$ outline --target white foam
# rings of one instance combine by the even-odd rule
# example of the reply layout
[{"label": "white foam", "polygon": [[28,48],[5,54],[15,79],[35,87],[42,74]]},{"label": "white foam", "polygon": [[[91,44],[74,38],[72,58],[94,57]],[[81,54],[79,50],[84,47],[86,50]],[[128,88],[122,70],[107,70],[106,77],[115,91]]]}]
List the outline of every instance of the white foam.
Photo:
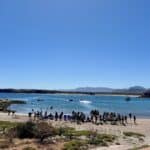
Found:
[{"label": "white foam", "polygon": [[89,104],[93,103],[92,102],[87,100],[80,100],[80,103]]}]

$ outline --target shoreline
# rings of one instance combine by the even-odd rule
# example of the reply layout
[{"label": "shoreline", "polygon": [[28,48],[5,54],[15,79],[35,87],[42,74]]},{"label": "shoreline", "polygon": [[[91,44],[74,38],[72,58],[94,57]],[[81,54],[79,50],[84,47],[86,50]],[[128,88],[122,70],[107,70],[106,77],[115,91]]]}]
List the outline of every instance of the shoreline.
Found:
[{"label": "shoreline", "polygon": [[[150,120],[150,115],[149,117],[145,116],[137,116],[137,119],[143,120],[144,119]],[[24,113],[16,112],[15,114],[18,116],[24,116],[28,117],[28,113]],[[0,114],[4,114],[2,113],[7,114],[9,113],[6,112],[0,112]],[[64,114],[67,115],[70,113],[68,113]],[[72,114],[70,114],[70,115],[71,115]]]},{"label": "shoreline", "polygon": [[[17,116],[24,117],[28,117],[28,113],[22,113],[16,112],[15,115]],[[140,116],[136,119],[141,120],[150,120],[150,117],[146,117],[142,116],[144,117]],[[0,111],[0,116],[3,115],[7,115],[8,117],[8,112],[4,112]],[[10,116],[12,116],[11,114]],[[0,119],[1,121],[1,117]]]},{"label": "shoreline", "polygon": [[[43,92],[45,90],[39,90],[39,91],[43,91],[41,92],[37,92],[38,90],[25,90],[22,91],[14,89],[9,89],[13,91],[10,92],[8,88],[8,91],[7,89],[3,91],[4,90],[0,89],[0,93],[15,94],[37,94],[41,95],[39,94],[50,95],[48,94],[53,95],[57,94],[64,95],[87,95],[91,96],[89,95],[93,96],[96,95],[97,97],[97,95],[114,96],[138,96],[138,97],[142,95],[141,93],[125,93],[127,92],[123,93],[107,92],[88,92],[72,91],[64,91],[50,90],[51,91],[47,90],[50,92]],[[18,91],[19,92],[14,92],[14,90]]]},{"label": "shoreline", "polygon": [[[17,120],[19,121],[17,122],[21,121],[19,122],[31,120],[31,118],[32,118],[34,117],[29,118],[28,115],[29,114],[23,113],[15,113],[14,117],[13,115],[8,115],[8,113],[6,112],[0,112],[0,121],[4,121],[8,120],[14,122]],[[150,118],[148,118],[138,117],[137,120],[137,125],[139,121],[140,125],[142,121],[144,124],[145,122],[149,122],[150,124]],[[58,123],[63,122],[69,123],[71,121],[56,121],[47,119],[46,121],[54,122]],[[111,127],[119,126],[117,125],[103,125],[106,126],[113,126]],[[124,127],[125,128],[129,126],[121,126]],[[82,123],[85,124],[90,124],[88,123]],[[133,121],[132,124],[133,126]],[[122,125],[119,125],[120,126]]]}]

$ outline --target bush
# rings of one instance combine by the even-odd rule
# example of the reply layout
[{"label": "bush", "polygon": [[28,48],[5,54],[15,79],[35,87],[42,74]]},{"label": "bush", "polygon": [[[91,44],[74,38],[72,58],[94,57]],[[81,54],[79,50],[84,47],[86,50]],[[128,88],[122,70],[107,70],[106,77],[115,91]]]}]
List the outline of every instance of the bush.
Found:
[{"label": "bush", "polygon": [[57,130],[53,127],[47,123],[45,122],[41,122],[37,124],[37,130],[36,137],[40,139],[40,140],[42,143],[44,139],[49,137],[54,136],[57,134]]},{"label": "bush", "polygon": [[65,144],[63,150],[87,150],[88,147],[86,142],[83,141],[73,140]]},{"label": "bush", "polygon": [[31,122],[27,122],[27,123],[18,124],[16,127],[9,129],[9,132],[7,133],[8,137],[12,137],[11,138],[15,137],[23,139],[24,138],[38,138],[42,141],[41,142],[46,138],[51,136],[55,136],[57,134],[56,129],[47,123],[45,122],[41,122],[36,124],[36,123]]},{"label": "bush", "polygon": [[19,138],[34,138],[36,135],[37,131],[36,124],[32,122],[28,122],[23,124],[18,124],[15,129],[16,131],[16,136]]}]

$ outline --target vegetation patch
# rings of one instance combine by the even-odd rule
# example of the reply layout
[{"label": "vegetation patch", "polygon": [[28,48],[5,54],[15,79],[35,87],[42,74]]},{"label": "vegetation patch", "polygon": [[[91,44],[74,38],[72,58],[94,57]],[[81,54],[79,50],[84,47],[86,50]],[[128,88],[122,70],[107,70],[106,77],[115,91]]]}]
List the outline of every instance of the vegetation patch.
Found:
[{"label": "vegetation patch", "polygon": [[15,136],[18,138],[22,138],[20,139],[27,138],[34,138],[37,132],[36,125],[36,124],[32,122],[29,122],[25,123],[19,124],[14,128],[15,134]]},{"label": "vegetation patch", "polygon": [[86,130],[82,130],[80,131],[74,131],[73,134],[75,136],[89,136],[94,133],[91,131]]},{"label": "vegetation patch", "polygon": [[[86,149],[91,146],[108,146],[109,144],[114,142],[116,138],[116,136],[107,134],[99,134],[96,132],[85,130],[81,130],[77,131],[73,128],[67,127],[56,128],[46,122],[40,122],[36,123],[32,122],[21,123],[1,122],[0,126],[4,126],[7,128],[8,128],[6,135],[7,139],[12,143],[14,138],[25,139],[31,139],[29,138],[39,139],[41,144],[45,139],[45,143],[46,142],[50,140],[54,140],[54,142],[56,138],[61,139],[64,144],[64,150],[82,150]],[[29,149],[30,150],[29,147],[27,150]],[[67,140],[69,139],[70,141]]]},{"label": "vegetation patch", "polygon": [[71,134],[76,130],[74,128],[68,127],[61,127],[57,129],[57,134],[61,136],[62,135],[66,136],[71,133]]},{"label": "vegetation patch", "polygon": [[35,148],[31,147],[27,147],[23,148],[23,150],[37,150]]},{"label": "vegetation patch", "polygon": [[[8,132],[16,127],[18,125],[23,123],[10,122],[8,121],[0,121],[0,138],[6,136],[6,134],[9,138],[8,133]],[[11,136],[12,136],[12,135],[11,134]]]},{"label": "vegetation patch", "polygon": [[77,136],[85,136],[88,138],[84,140],[77,139],[79,140],[75,139],[77,140],[71,140],[71,141],[66,143],[64,146],[64,150],[83,150],[87,149],[90,145],[97,146],[107,146],[111,143],[114,142],[115,138],[116,140],[116,136],[111,135],[107,134],[98,134],[93,132],[83,131],[76,131]]},{"label": "vegetation patch", "polygon": [[150,146],[148,145],[143,145],[139,147],[136,147],[128,150],[141,150],[147,148],[149,148]]},{"label": "vegetation patch", "polygon": [[63,150],[87,150],[88,146],[87,148],[87,143],[85,141],[73,140],[65,144]]},{"label": "vegetation patch", "polygon": [[35,134],[37,139],[38,138],[40,139],[40,143],[41,142],[45,141],[43,140],[49,137],[55,137],[57,135],[57,131],[56,128],[52,127],[51,124],[49,124],[45,122],[39,122],[41,123],[37,123],[36,126],[36,134]]},{"label": "vegetation patch", "polygon": [[61,135],[68,137],[70,136],[73,137],[87,136],[89,136],[94,133],[91,131],[85,130],[77,131],[73,128],[67,127],[63,128],[61,128],[57,129],[57,131],[58,135],[62,136]]},{"label": "vegetation patch", "polygon": [[116,137],[116,136],[108,134],[96,134],[94,135],[93,135],[89,138],[88,143],[92,145],[107,146],[110,144],[108,143],[113,143],[115,141]]},{"label": "vegetation patch", "polygon": [[18,125],[18,124],[22,124],[20,123],[13,122],[5,121],[0,121],[0,129],[6,128],[4,129],[12,128]]},{"label": "vegetation patch", "polygon": [[138,138],[145,137],[145,135],[140,133],[132,132],[123,132],[124,135],[130,137],[134,137]]}]

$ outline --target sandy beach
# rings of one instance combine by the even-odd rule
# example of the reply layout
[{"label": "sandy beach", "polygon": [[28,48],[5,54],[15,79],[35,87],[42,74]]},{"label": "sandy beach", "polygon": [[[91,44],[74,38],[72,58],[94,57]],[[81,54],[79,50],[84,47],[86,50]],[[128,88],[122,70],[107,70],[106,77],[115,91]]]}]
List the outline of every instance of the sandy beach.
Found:
[{"label": "sandy beach", "polygon": [[[117,125],[95,125],[91,123],[86,123],[78,125],[76,123],[72,123],[67,121],[52,121],[48,120],[48,122],[49,122],[56,127],[65,126],[72,127],[76,129],[77,130],[90,130],[95,131],[101,133],[111,134],[115,135],[119,137],[117,142],[120,144],[116,145],[112,145],[109,147],[101,147],[93,149],[91,150],[116,150],[118,149],[123,150],[127,150],[131,149],[135,147],[139,147],[143,145],[149,145],[150,143],[150,119],[137,119],[137,123],[135,126],[134,123],[132,121],[128,123],[128,125],[127,126]],[[0,113],[0,121],[4,121],[19,122],[25,122],[29,120],[28,116],[24,114],[17,114],[14,116],[8,116],[8,114],[6,113]],[[138,139],[133,137],[125,138],[123,134],[123,132],[131,132],[140,133],[144,135],[145,135],[144,140],[139,142],[139,140]],[[143,148],[147,150],[150,149],[150,148]]]}]

